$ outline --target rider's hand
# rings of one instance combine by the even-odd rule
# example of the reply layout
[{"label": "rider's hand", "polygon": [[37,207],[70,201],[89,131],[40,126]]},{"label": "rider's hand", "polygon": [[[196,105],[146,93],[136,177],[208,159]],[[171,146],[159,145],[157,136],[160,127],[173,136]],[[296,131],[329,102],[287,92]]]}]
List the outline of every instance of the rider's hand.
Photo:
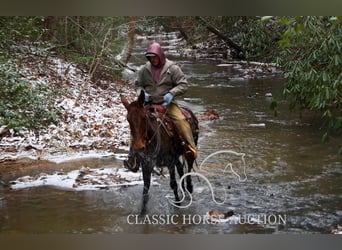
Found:
[{"label": "rider's hand", "polygon": [[167,107],[171,102],[173,98],[173,94],[172,93],[168,93],[166,94],[165,94],[163,98],[164,102],[163,101],[162,106]]},{"label": "rider's hand", "polygon": [[146,107],[150,105],[151,103],[150,104],[151,101],[150,94],[149,94],[145,92],[144,93],[145,97],[144,95],[144,101],[143,106]]},{"label": "rider's hand", "polygon": [[149,94],[146,92],[144,92],[145,96],[144,98],[144,102],[147,103],[150,101],[150,94]]}]

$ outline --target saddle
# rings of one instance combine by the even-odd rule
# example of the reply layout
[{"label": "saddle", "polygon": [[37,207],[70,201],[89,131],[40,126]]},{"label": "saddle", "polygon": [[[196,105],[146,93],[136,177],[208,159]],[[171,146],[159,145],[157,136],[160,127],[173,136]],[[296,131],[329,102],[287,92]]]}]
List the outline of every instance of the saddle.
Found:
[{"label": "saddle", "polygon": [[[176,130],[176,127],[172,119],[166,114],[166,110],[168,110],[163,106],[154,104],[147,107],[146,108],[148,112],[156,118],[161,120],[164,128],[166,129],[166,131],[170,137],[175,137],[176,135],[180,137],[179,139],[182,141],[182,139]],[[194,114],[193,114],[191,110],[185,107],[180,107],[180,109],[186,120],[190,125],[193,135],[195,141],[197,144],[198,134],[198,121]]]}]

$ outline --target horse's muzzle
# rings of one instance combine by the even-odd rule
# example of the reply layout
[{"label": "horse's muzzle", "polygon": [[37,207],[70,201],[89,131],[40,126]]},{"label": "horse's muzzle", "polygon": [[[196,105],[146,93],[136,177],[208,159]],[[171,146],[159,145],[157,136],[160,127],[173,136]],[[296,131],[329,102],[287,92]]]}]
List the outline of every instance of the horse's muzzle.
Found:
[{"label": "horse's muzzle", "polygon": [[145,142],[141,141],[134,143],[133,147],[136,152],[137,152],[141,151],[145,149]]}]

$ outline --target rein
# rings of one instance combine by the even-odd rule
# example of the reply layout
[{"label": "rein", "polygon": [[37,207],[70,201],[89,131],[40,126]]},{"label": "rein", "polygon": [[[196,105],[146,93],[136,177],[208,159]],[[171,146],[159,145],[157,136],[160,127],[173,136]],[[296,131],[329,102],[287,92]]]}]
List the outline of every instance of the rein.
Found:
[{"label": "rein", "polygon": [[[155,137],[156,139],[156,144],[153,152],[150,156],[154,159],[158,154],[160,150],[161,146],[160,126],[161,127],[163,127],[168,135],[170,136],[170,135],[163,121],[166,114],[167,109],[165,109],[161,112],[156,106],[151,107],[153,108],[149,107],[147,108],[146,117],[146,137],[147,141],[146,141],[148,145],[152,145],[152,142]],[[148,134],[148,128],[149,128],[155,131],[154,132],[153,134],[149,139]],[[157,123],[157,127],[155,129],[154,126],[152,118],[153,120],[154,118]],[[163,114],[161,118],[159,116],[155,115],[157,113],[164,113]],[[148,148],[147,146],[146,149]]]}]

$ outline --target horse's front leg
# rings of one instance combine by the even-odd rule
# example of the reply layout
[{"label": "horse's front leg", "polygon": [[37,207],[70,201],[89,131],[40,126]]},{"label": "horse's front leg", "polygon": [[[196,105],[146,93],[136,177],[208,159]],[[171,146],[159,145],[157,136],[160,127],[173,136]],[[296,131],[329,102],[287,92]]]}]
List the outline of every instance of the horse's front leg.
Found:
[{"label": "horse's front leg", "polygon": [[[192,182],[191,175],[187,175],[189,176],[186,176],[187,189],[191,194],[193,191],[193,186]],[[187,160],[188,169],[188,173],[190,173],[192,171],[194,160]]]},{"label": "horse's front leg", "polygon": [[[175,165],[180,179],[181,177],[182,179],[182,177],[184,174],[184,165],[178,158]],[[185,190],[185,185],[184,183],[186,182],[182,181],[181,186],[182,184],[182,189]]]},{"label": "horse's front leg", "polygon": [[146,206],[148,202],[149,198],[149,191],[151,180],[152,167],[153,168],[151,161],[144,161],[142,165],[143,183],[144,181],[143,189],[142,206],[141,210],[141,214],[146,214]]},{"label": "horse's front leg", "polygon": [[175,199],[177,203],[180,201],[178,194],[178,187],[175,174],[175,164],[171,164],[169,168],[170,180],[170,186],[174,193]]}]

